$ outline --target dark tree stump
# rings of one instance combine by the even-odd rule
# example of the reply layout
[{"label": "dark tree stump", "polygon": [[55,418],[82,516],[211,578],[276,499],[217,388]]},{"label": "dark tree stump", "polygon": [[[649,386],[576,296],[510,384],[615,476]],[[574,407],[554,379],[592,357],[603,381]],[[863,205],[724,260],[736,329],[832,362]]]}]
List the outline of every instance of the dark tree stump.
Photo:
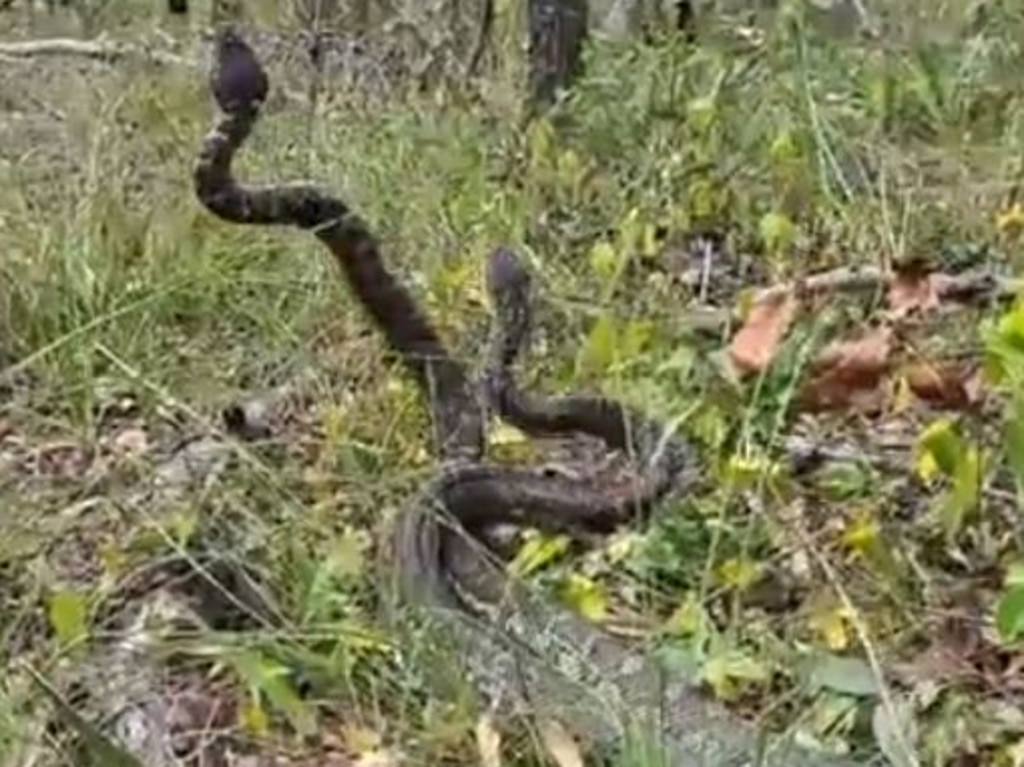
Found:
[{"label": "dark tree stump", "polygon": [[528,8],[529,20],[529,47],[528,51],[531,95],[535,106],[551,104],[559,90],[569,88],[582,71],[582,48],[588,37],[588,12],[586,0],[529,0]]}]

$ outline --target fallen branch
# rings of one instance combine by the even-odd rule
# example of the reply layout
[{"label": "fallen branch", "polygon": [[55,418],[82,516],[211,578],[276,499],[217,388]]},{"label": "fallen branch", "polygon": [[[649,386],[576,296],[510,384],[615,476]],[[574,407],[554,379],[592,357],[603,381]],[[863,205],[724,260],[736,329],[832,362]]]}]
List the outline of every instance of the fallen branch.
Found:
[{"label": "fallen branch", "polygon": [[[754,295],[754,302],[777,299],[792,291],[802,298],[815,298],[834,293],[861,293],[888,290],[896,276],[894,272],[882,270],[876,267],[844,267],[759,290]],[[1024,279],[999,277],[988,272],[976,271],[951,276],[941,273],[932,274],[939,299],[963,302],[985,299],[1009,300],[1024,290]]]},{"label": "fallen branch", "polygon": [[130,58],[142,58],[161,65],[185,65],[198,69],[199,63],[166,51],[154,50],[123,43],[81,40],[69,38],[55,38],[51,39],[0,43],[0,56],[15,59],[23,59],[44,56],[67,56],[80,57],[110,63]]}]

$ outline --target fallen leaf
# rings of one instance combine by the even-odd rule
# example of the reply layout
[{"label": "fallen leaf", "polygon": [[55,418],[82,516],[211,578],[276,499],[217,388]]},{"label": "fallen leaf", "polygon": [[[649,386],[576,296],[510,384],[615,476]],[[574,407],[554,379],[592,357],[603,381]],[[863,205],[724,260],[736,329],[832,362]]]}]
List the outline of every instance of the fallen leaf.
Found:
[{"label": "fallen leaf", "polygon": [[935,281],[925,265],[917,261],[896,270],[890,283],[888,293],[888,302],[891,309],[899,316],[915,310],[927,311],[938,307],[940,302]]},{"label": "fallen leaf", "polygon": [[734,337],[730,346],[730,354],[733,364],[743,373],[754,373],[764,371],[774,358],[787,332],[796,316],[799,304],[795,294],[791,291],[777,294],[772,294],[755,304],[748,315],[744,324]]},{"label": "fallen leaf", "polygon": [[501,767],[501,758],[500,754],[501,738],[499,733],[490,714],[485,714],[476,722],[475,733],[478,751],[480,755],[481,765],[485,767]]},{"label": "fallen leaf", "polygon": [[584,763],[578,745],[573,737],[555,720],[546,720],[540,727],[540,734],[548,752],[559,767],[583,767]]},{"label": "fallen leaf", "polygon": [[814,376],[803,386],[800,397],[801,409],[810,412],[847,407],[854,407],[859,410],[872,410],[880,407],[884,402],[884,392],[880,386],[883,376],[889,371],[889,358],[892,346],[892,329],[884,325],[865,333],[860,339],[834,342],[825,348],[812,365]]},{"label": "fallen leaf", "polygon": [[957,365],[920,361],[904,366],[900,372],[915,395],[935,406],[956,409],[964,409],[976,403],[981,395],[980,377],[976,371],[969,371]]}]

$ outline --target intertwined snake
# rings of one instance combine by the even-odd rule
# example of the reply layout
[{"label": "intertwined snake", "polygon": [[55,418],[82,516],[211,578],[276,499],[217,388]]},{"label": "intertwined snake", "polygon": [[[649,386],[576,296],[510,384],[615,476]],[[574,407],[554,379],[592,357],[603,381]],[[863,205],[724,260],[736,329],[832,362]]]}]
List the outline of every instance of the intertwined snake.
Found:
[{"label": "intertwined snake", "polygon": [[[403,510],[389,535],[389,565],[396,606],[416,607],[452,635],[480,692],[494,704],[560,723],[588,745],[615,748],[630,731],[657,737],[669,765],[835,767],[859,763],[812,754],[779,738],[763,744],[755,728],[701,693],[692,681],[667,674],[657,660],[514,582],[476,546],[491,525],[509,523],[578,535],[605,532],[647,510],[672,491],[691,454],[685,443],[651,420],[611,399],[581,396],[542,398],[520,390],[511,369],[529,334],[530,277],[514,253],[501,248],[490,255],[487,280],[497,313],[483,386],[474,386],[402,284],[386,269],[373,234],[344,203],[310,183],[242,186],[232,176],[231,161],[256,122],[270,84],[254,54],[236,32],[226,27],[218,31],[210,86],[222,114],[203,142],[194,177],[198,199],[219,218],[240,224],[289,225],[313,232],[334,255],[350,287],[427,398],[442,470]],[[528,468],[490,465],[483,461],[485,412],[488,407],[528,433],[577,431],[600,437],[610,447],[636,454],[643,466],[636,484],[619,491]]]}]

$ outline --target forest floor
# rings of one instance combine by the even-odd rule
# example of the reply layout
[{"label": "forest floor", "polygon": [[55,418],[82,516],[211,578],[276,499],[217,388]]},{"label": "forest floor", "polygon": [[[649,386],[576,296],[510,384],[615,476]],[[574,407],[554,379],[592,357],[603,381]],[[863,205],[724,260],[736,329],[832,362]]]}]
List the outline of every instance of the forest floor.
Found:
[{"label": "forest floor", "polygon": [[[894,718],[916,744],[919,765],[1024,765],[1023,625],[1024,309],[1015,306],[1024,212],[1017,200],[1024,152],[1024,13],[1001,3],[935,4],[895,3],[879,39],[824,40],[783,15],[762,31],[736,28],[690,48],[678,40],[595,46],[581,84],[552,117],[525,121],[507,73],[492,75],[471,99],[455,88],[369,97],[339,88],[319,95],[315,111],[279,89],[238,163],[241,177],[255,181],[312,178],[336,191],[376,228],[388,258],[468,365],[478,365],[489,317],[480,268],[495,245],[515,247],[535,271],[542,308],[528,379],[547,391],[604,391],[673,422],[700,448],[701,489],[665,504],[648,527],[624,530],[579,559],[552,540],[527,535],[522,556],[537,587],[599,622],[629,616],[650,638],[695,662],[709,691],[743,714],[798,731],[804,742],[835,753],[873,744],[891,753]],[[432,470],[423,406],[314,239],[293,230],[237,227],[215,219],[196,202],[189,174],[213,111],[204,76],[188,66],[91,62],[75,56],[0,57],[0,385],[0,656],[0,764],[66,764],[69,735],[94,717],[101,679],[116,685],[131,657],[110,638],[145,633],[151,656],[174,657],[173,708],[288,764],[497,764],[471,697],[432,692],[414,652],[395,643],[379,616],[373,551],[382,523]],[[224,592],[259,583],[260,620],[217,604],[215,630],[162,630],[158,593],[197,574],[211,550],[225,563]],[[267,433],[254,442],[225,433],[225,407],[270,401]],[[491,446],[505,460],[553,460],[513,430],[495,423]],[[571,764],[569,757],[509,737],[499,759],[507,765]],[[129,22],[109,36],[134,40]],[[0,43],[28,38],[14,27]]]}]

